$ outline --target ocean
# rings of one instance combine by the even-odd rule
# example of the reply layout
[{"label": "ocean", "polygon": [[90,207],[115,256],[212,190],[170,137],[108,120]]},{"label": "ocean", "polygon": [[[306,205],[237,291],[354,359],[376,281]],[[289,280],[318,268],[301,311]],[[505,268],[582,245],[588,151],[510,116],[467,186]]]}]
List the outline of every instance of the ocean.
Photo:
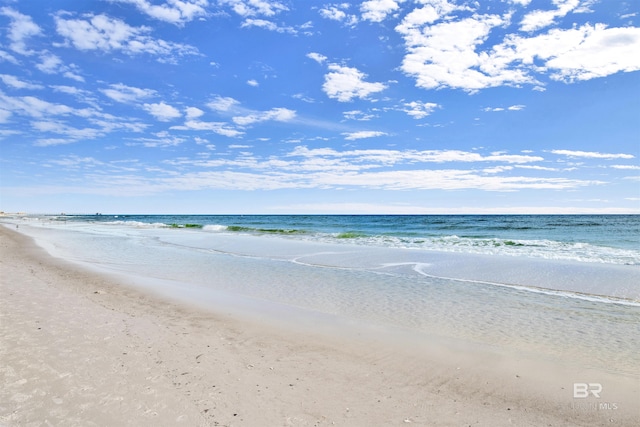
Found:
[{"label": "ocean", "polygon": [[470,253],[520,256],[632,265],[640,265],[640,215],[80,215],[50,217],[51,220],[95,223],[139,227],[164,228],[168,227],[198,229],[207,232],[232,232],[266,236],[271,235],[284,237],[327,242],[347,242],[351,244]]},{"label": "ocean", "polygon": [[18,216],[1,220],[33,238],[52,254],[127,279],[135,285],[168,297],[217,309],[239,310],[266,317],[321,319],[326,324],[357,325],[378,331],[395,331],[417,340],[424,335],[475,342],[482,345],[626,373],[636,373],[640,363],[640,228],[640,215],[211,215],[101,215]]}]

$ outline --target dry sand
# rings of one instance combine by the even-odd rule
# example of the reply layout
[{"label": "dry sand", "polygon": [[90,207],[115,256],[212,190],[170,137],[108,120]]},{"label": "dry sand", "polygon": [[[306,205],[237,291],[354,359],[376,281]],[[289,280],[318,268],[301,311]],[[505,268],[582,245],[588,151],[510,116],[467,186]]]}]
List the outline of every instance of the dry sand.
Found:
[{"label": "dry sand", "polygon": [[[106,277],[51,257],[26,237],[0,225],[0,426],[123,426],[218,426],[392,426],[396,425],[491,426],[640,425],[639,378],[621,377],[574,367],[556,366],[481,349],[450,348],[434,341],[413,348],[326,335],[280,327],[166,301]],[[618,409],[571,408],[583,402],[572,398],[572,382],[596,378],[618,393],[606,401],[615,404]]]}]

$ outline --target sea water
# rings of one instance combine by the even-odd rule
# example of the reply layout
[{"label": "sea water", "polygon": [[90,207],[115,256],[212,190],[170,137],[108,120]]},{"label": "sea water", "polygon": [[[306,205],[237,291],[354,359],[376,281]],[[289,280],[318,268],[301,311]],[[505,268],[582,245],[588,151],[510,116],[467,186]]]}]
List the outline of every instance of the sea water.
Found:
[{"label": "sea water", "polygon": [[53,254],[106,271],[132,277],[133,282],[168,296],[218,308],[243,298],[252,302],[251,311],[270,307],[270,314],[277,316],[290,308],[382,327],[387,326],[415,333],[458,338],[500,348],[510,348],[544,357],[556,357],[618,372],[637,373],[640,359],[640,215],[519,216],[342,216],[327,215],[235,216],[97,215],[93,216],[52,216],[12,220]]}]

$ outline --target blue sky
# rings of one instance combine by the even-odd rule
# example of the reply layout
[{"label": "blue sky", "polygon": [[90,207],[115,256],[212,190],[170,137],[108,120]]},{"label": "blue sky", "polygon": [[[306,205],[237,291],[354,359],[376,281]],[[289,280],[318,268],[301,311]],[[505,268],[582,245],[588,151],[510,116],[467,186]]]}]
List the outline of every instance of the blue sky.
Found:
[{"label": "blue sky", "polygon": [[635,0],[513,0],[479,1],[439,0],[374,0],[349,2],[266,0],[83,0],[22,1],[0,0],[0,210],[59,213],[640,213],[640,3]]}]

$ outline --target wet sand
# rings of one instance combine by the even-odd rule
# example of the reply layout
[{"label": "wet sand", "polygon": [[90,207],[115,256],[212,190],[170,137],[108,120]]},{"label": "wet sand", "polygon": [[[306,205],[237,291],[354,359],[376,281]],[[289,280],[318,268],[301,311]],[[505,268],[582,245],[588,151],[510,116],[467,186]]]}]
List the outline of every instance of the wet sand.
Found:
[{"label": "wet sand", "polygon": [[[76,265],[52,257],[26,237],[0,225],[0,425],[110,425],[263,426],[489,425],[493,426],[640,425],[640,378],[537,360],[462,343],[424,342],[412,347],[355,336],[347,339],[344,334],[287,328],[285,322],[275,324],[230,313],[206,310],[145,293],[115,278],[88,271]],[[573,383],[599,382],[604,386],[601,398],[573,398]]]}]

